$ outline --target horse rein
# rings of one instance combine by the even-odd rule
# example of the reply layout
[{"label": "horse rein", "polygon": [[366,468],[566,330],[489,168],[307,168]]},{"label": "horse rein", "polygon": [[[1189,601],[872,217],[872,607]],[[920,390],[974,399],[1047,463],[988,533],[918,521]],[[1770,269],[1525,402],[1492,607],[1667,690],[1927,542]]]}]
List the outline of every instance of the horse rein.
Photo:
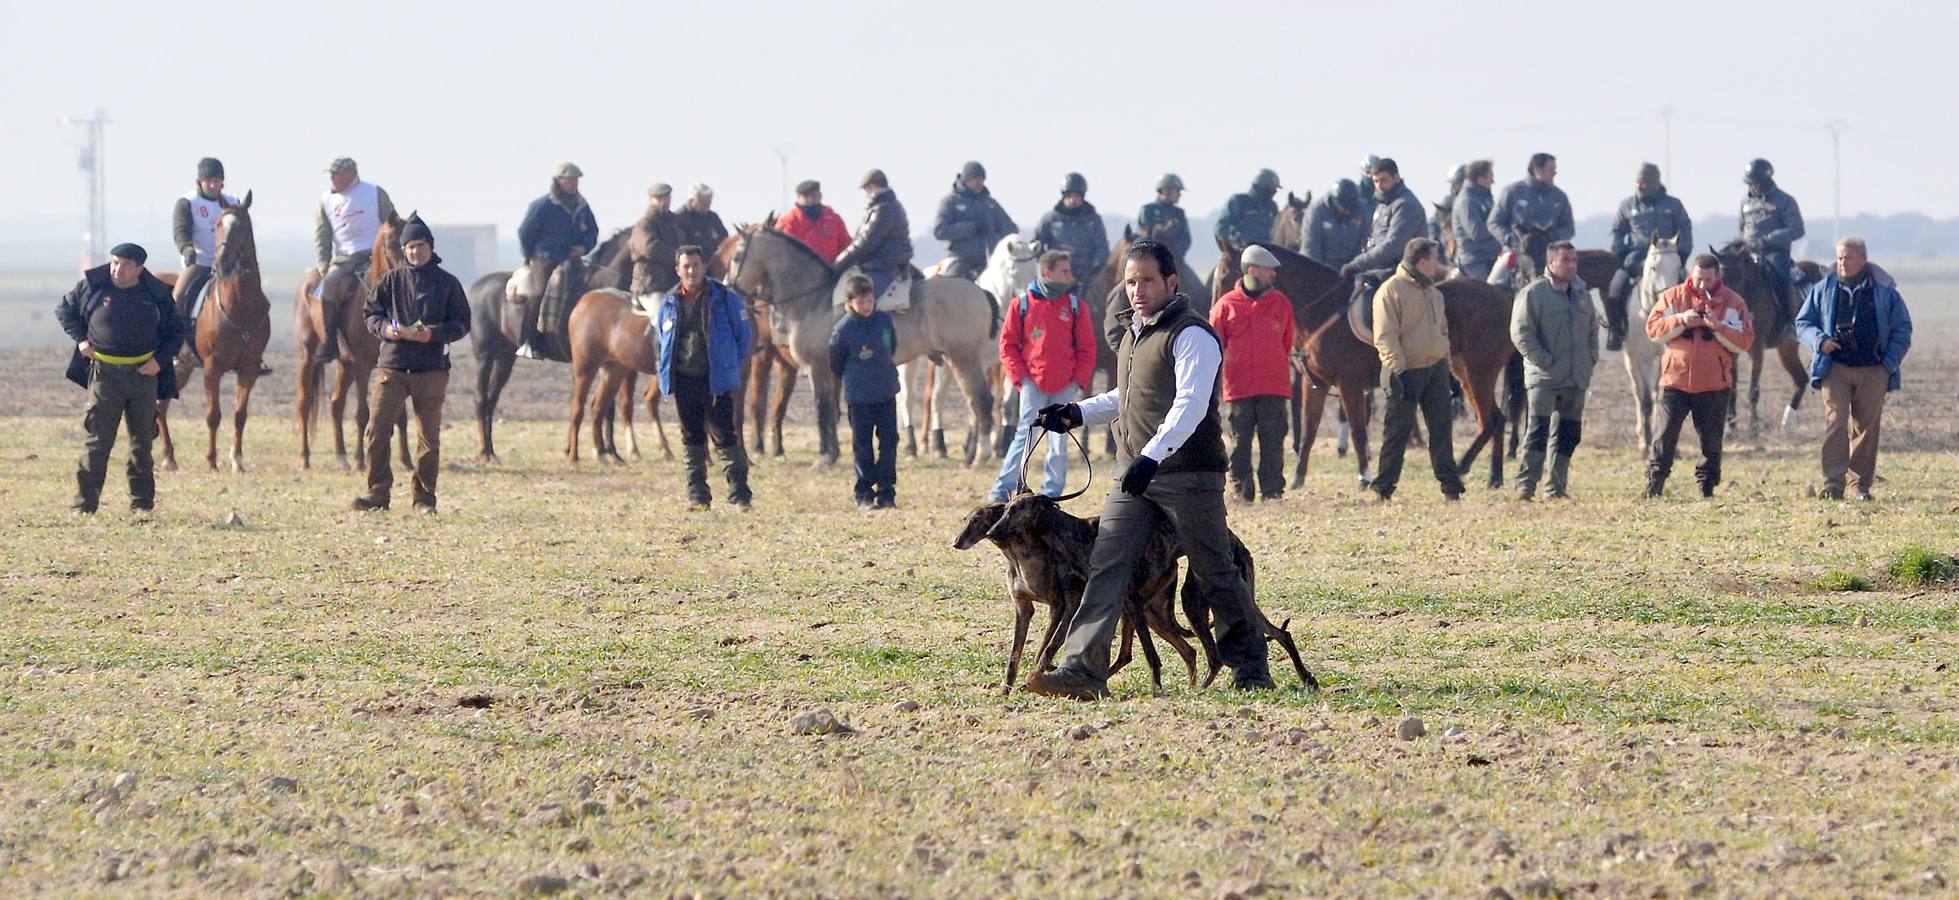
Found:
[{"label": "horse rein", "polygon": [[[1093,483],[1093,470],[1092,461],[1077,428],[1066,433],[1079,449],[1089,476],[1080,489],[1054,498],[1055,502],[1063,502],[1082,496]],[[1035,433],[1037,429],[1046,433],[1053,433],[1037,422],[1029,425],[1026,449],[1019,475],[1018,493],[1029,493],[1026,475],[1029,466],[1035,454],[1036,440]]]}]

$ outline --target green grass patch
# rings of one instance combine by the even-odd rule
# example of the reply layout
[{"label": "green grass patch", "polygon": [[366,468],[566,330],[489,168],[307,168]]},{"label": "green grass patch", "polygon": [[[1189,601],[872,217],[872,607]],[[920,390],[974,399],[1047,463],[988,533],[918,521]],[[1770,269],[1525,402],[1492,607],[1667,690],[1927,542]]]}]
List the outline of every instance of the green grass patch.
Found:
[{"label": "green grass patch", "polygon": [[1861,574],[1844,571],[1833,571],[1827,573],[1818,580],[1817,585],[1821,589],[1834,592],[1860,592],[1872,590],[1875,586],[1874,580]]},{"label": "green grass patch", "polygon": [[1955,563],[1952,557],[1939,554],[1921,546],[1911,546],[1901,550],[1894,556],[1887,569],[1887,574],[1898,584],[1905,587],[1918,588],[1946,582],[1952,579],[1955,571]]}]

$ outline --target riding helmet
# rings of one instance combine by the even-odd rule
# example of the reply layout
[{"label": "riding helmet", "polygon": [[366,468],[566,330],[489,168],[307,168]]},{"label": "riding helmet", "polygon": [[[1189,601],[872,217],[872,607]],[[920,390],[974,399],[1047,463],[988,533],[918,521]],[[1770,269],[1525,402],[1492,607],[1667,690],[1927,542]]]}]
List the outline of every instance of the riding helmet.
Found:
[{"label": "riding helmet", "polygon": [[199,160],[196,169],[198,180],[213,178],[225,178],[223,165],[218,159],[207,157]]},{"label": "riding helmet", "polygon": [[1774,171],[1772,164],[1766,159],[1757,158],[1750,162],[1744,176],[1745,183],[1756,183],[1773,181]]},{"label": "riding helmet", "polygon": [[1076,193],[1085,194],[1087,190],[1087,182],[1084,176],[1077,172],[1070,172],[1065,176],[1061,191],[1064,196],[1069,193]]},{"label": "riding helmet", "polygon": [[1253,187],[1268,189],[1276,191],[1282,187],[1279,175],[1273,170],[1267,168],[1258,170],[1253,182]]},{"label": "riding helmet", "polygon": [[1180,177],[1174,173],[1170,173],[1163,176],[1156,184],[1156,190],[1160,192],[1167,190],[1183,190],[1185,186]]}]

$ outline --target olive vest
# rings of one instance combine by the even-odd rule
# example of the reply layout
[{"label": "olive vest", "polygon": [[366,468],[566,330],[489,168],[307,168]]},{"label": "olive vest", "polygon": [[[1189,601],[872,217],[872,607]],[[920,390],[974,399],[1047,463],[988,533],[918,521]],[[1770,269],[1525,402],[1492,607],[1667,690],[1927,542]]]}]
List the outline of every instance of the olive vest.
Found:
[{"label": "olive vest", "polygon": [[[1155,323],[1144,327],[1139,335],[1130,328],[1135,311],[1126,307],[1116,314],[1121,336],[1117,349],[1118,416],[1112,426],[1117,446],[1117,462],[1124,467],[1141,453],[1163,424],[1176,397],[1174,342],[1184,328],[1200,328],[1217,337],[1207,322],[1191,310],[1188,299],[1180,294],[1159,314]],[[1158,471],[1227,471],[1228,463],[1220,425],[1219,411],[1222,377],[1214,379],[1205,416],[1183,445],[1162,461]]]}]

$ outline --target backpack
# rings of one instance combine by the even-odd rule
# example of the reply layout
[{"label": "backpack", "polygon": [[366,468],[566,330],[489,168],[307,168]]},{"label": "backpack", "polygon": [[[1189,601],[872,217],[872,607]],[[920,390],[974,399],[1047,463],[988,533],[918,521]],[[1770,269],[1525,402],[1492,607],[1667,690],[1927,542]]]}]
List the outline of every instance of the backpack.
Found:
[{"label": "backpack", "polygon": [[[1030,305],[1029,292],[1024,291],[1018,296],[1017,311],[1024,333],[1025,327],[1025,320],[1028,314]],[[1080,301],[1078,292],[1072,291],[1068,294],[1071,316],[1078,317],[1080,313]],[[1071,327],[1070,333],[1072,342],[1073,338],[1073,331]]]}]

